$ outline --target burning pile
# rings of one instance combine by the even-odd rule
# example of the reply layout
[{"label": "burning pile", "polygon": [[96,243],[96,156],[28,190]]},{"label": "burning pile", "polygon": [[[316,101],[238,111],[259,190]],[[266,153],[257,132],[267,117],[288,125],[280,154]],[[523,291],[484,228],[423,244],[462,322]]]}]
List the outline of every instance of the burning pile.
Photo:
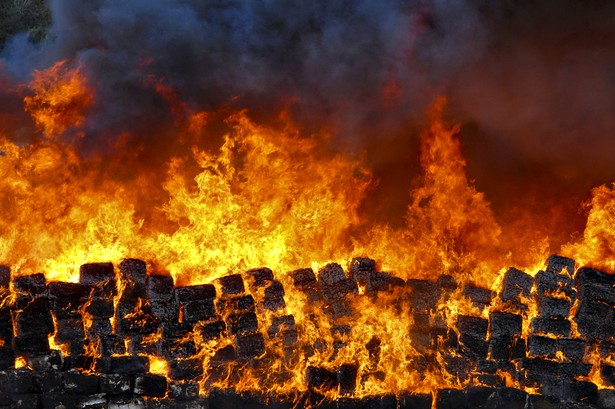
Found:
[{"label": "burning pile", "polygon": [[[49,281],[41,274],[11,277],[9,268],[0,268],[4,298],[0,327],[3,344],[0,355],[2,400],[12,407],[75,407],[92,408],[153,405],[157,408],[219,406],[250,402],[255,406],[271,401],[286,408],[297,404],[327,407],[331,400],[353,407],[371,402],[378,407],[432,408],[491,407],[541,407],[565,402],[612,409],[615,392],[615,338],[613,319],[615,308],[615,278],[592,268],[577,268],[571,259],[551,255],[544,270],[533,277],[512,267],[504,275],[498,292],[458,282],[453,276],[442,275],[435,282],[415,279],[404,280],[379,271],[373,259],[353,258],[346,273],[338,264],[329,264],[316,273],[310,268],[290,272],[294,287],[285,288],[268,267],[224,276],[206,284],[175,286],[172,276],[150,269],[139,259],[124,259],[116,270],[110,262],[81,265],[79,283]],[[290,300],[301,305],[303,314],[290,314],[287,304]],[[379,332],[368,332],[384,323],[391,325]]]}]

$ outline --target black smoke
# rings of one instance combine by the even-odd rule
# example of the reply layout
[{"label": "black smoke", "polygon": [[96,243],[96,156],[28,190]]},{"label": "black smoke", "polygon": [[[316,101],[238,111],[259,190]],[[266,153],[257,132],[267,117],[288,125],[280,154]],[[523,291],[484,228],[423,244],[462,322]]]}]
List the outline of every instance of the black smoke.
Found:
[{"label": "black smoke", "polygon": [[[175,90],[190,109],[214,111],[223,106],[248,109],[253,117],[270,122],[281,109],[287,109],[305,129],[333,128],[337,148],[367,152],[367,160],[381,182],[370,210],[386,217],[403,214],[412,180],[418,173],[418,137],[428,106],[440,95],[448,97],[450,120],[462,123],[461,140],[468,159],[470,174],[501,216],[511,218],[523,207],[544,215],[555,202],[566,206],[570,227],[561,234],[568,235],[580,226],[575,212],[593,185],[615,180],[615,3],[586,0],[395,0],[285,1],[111,0],[49,0],[53,22],[47,39],[38,45],[29,42],[26,35],[15,36],[3,50],[2,66],[15,82],[28,81],[34,69],[43,69],[64,58],[82,63],[96,91],[94,105],[84,127],[83,149],[114,149],[113,138],[130,132],[132,146],[147,156],[177,143],[174,122],[167,103],[145,78],[154,78]],[[565,219],[559,216],[551,222],[554,228]]]}]

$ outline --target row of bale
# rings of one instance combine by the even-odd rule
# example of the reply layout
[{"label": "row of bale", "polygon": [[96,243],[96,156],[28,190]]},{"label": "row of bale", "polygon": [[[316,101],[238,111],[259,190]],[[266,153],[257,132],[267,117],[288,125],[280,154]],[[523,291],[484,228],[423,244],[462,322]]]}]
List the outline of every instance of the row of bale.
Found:
[{"label": "row of bale", "polygon": [[[46,281],[44,274],[12,277],[9,267],[0,267],[0,291],[5,295],[0,310],[0,407],[39,408],[164,408],[243,407],[402,408],[535,408],[580,407],[615,408],[615,392],[607,388],[600,389],[589,379],[598,376],[602,385],[615,386],[615,330],[615,278],[589,267],[576,270],[574,260],[553,255],[535,278],[513,267],[505,273],[499,292],[457,282],[452,276],[442,275],[435,281],[412,279],[405,281],[378,270],[373,259],[354,258],[347,269],[331,263],[316,273],[310,268],[289,273],[295,290],[304,294],[308,302],[319,307],[331,323],[331,335],[340,339],[351,330],[354,297],[365,296],[377,303],[379,294],[393,294],[412,324],[407,341],[421,354],[416,366],[426,372],[446,372],[459,388],[445,388],[430,394],[394,394],[357,399],[352,396],[366,375],[385,378],[396,374],[361,373],[357,363],[345,363],[333,369],[326,365],[307,366],[304,376],[307,393],[290,398],[239,394],[216,388],[222,380],[231,385],[238,371],[272,371],[269,366],[274,359],[291,360],[312,354],[317,346],[298,345],[300,326],[286,310],[286,291],[268,267],[222,277],[209,284],[176,286],[171,275],[148,270],[144,261],[127,258],[116,267],[110,263],[82,264],[78,283]],[[460,293],[480,314],[457,315],[451,327],[439,313],[444,302]],[[381,339],[375,336],[364,343],[377,369]],[[154,373],[152,357],[166,362],[166,374]],[[217,346],[204,365],[203,345]],[[283,383],[293,375],[280,373],[271,380]],[[324,399],[332,393],[339,398],[333,400]],[[334,347],[344,348],[342,340]]]}]

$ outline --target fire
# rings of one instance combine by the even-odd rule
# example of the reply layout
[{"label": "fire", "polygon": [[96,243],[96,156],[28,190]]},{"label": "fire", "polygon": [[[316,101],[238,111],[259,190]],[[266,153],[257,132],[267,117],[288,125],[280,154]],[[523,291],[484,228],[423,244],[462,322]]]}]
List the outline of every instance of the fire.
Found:
[{"label": "fire", "polygon": [[[497,290],[505,267],[522,252],[528,274],[536,274],[549,249],[506,237],[511,227],[500,225],[489,203],[468,178],[457,127],[444,122],[445,99],[436,101],[421,140],[422,174],[409,194],[404,228],[376,222],[361,207],[377,182],[359,156],[346,155],[331,146],[331,134],[325,130],[307,135],[284,113],[276,126],[259,124],[246,112],[207,112],[194,110],[162,79],[144,81],[163,96],[176,120],[177,138],[185,152],[160,165],[160,173],[133,178],[107,177],[128,167],[123,161],[83,155],[76,144],[62,141],[62,134],[79,132],[93,104],[84,69],[62,62],[36,74],[29,88],[35,93],[25,98],[25,106],[44,137],[21,147],[4,136],[0,141],[0,262],[11,265],[15,276],[43,271],[48,280],[77,281],[81,263],[111,260],[116,266],[127,256],[148,260],[149,271],[170,273],[176,285],[211,283],[229,273],[241,273],[255,267],[268,266],[287,291],[281,313],[295,318],[297,345],[314,349],[289,358],[281,345],[274,345],[274,332],[267,339],[269,350],[275,352],[266,371],[254,364],[240,369],[222,365],[219,373],[200,378],[201,388],[233,384],[238,391],[256,389],[275,393],[304,392],[306,370],[346,371],[365,375],[352,390],[358,396],[410,390],[428,392],[437,388],[466,386],[473,381],[453,376],[446,368],[444,348],[433,356],[425,353],[425,342],[444,343],[444,334],[426,340],[412,333],[424,321],[441,329],[451,328],[461,314],[484,319],[504,305],[482,310],[463,298],[462,287],[467,283]],[[419,278],[432,280],[446,273],[459,287],[439,300],[438,308],[425,317],[411,310],[400,289],[392,288],[389,295],[372,296],[363,285],[344,294],[341,301],[351,306],[337,317],[322,300],[314,300],[294,287],[290,272],[304,266],[319,271],[338,263],[344,266],[356,256],[369,256],[380,261],[379,269],[402,279]],[[613,220],[615,193],[611,187],[595,188],[583,240],[563,246],[563,252],[584,264],[598,264],[613,270]],[[230,341],[211,342],[190,334],[182,342],[198,345],[198,357],[206,367]],[[218,147],[204,146],[210,123],[223,116],[226,133]],[[151,373],[168,375],[168,361],[149,354]],[[523,323],[526,338],[537,306],[530,301]],[[270,311],[259,310],[259,328],[268,328],[275,316]],[[341,388],[320,391],[332,398],[348,393]],[[95,357],[99,345],[93,342],[88,353]],[[154,345],[161,336],[155,333],[149,341]],[[508,375],[503,375],[510,386],[515,381]],[[264,296],[254,289],[255,298]]]}]

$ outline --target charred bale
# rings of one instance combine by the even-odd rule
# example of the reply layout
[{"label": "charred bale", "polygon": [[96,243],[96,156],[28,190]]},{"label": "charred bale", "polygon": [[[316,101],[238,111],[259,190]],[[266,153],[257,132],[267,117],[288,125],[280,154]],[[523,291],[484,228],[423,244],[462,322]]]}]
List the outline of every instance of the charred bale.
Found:
[{"label": "charred bale", "polygon": [[272,270],[266,267],[251,269],[245,273],[252,279],[252,285],[250,286],[257,288],[266,286],[269,282],[274,280],[274,278]]},{"label": "charred bale", "polygon": [[235,342],[237,353],[238,358],[249,358],[259,356],[265,353],[265,344],[264,339],[262,334],[256,333],[257,334],[240,335],[235,338]]},{"label": "charred bale", "polygon": [[227,296],[241,294],[245,292],[245,287],[242,278],[240,274],[234,274],[219,278],[217,281],[221,287],[222,293],[223,296]]},{"label": "charred bale", "polygon": [[93,295],[103,296],[116,295],[117,293],[117,282],[114,268],[112,263],[88,263],[90,264],[85,264],[80,267],[79,280],[80,283],[91,287]]},{"label": "charred bale", "polygon": [[525,305],[521,301],[521,296],[525,297],[529,297],[534,280],[531,276],[515,268],[510,267],[504,276],[503,283],[503,288],[500,294],[501,300],[505,302],[513,305],[519,309],[524,309]]},{"label": "charred bale", "polygon": [[504,312],[492,312],[490,315],[490,333],[491,337],[511,337],[520,336],[522,333],[522,317],[521,315]]},{"label": "charred bale", "polygon": [[566,319],[556,318],[546,318],[538,317],[532,319],[530,324],[530,328],[532,333],[539,334],[543,334],[556,336],[563,337],[570,337],[571,331],[571,325],[570,321]]},{"label": "charred bale", "polygon": [[428,312],[435,309],[438,299],[438,290],[437,283],[424,280],[414,279],[409,279],[406,284],[410,290],[410,306],[412,310],[420,312]]},{"label": "charred bale", "polygon": [[469,299],[472,303],[474,305],[481,309],[481,310],[490,305],[492,301],[495,296],[494,292],[488,289],[473,286],[469,285],[465,285],[463,289],[463,293],[465,297]]},{"label": "charred bale", "polygon": [[312,303],[320,300],[320,294],[318,293],[318,289],[316,277],[312,269],[310,267],[305,269],[301,269],[291,272],[291,276],[295,287],[302,292],[305,293],[308,299],[308,302]]},{"label": "charred bale", "polygon": [[166,395],[167,387],[167,382],[166,377],[160,375],[148,374],[140,375],[135,377],[135,382],[134,393],[138,395],[150,397],[162,397]]},{"label": "charred bale", "polygon": [[576,291],[574,288],[574,280],[568,275],[556,273],[552,271],[539,271],[535,278],[538,296],[552,296],[556,294],[562,294],[572,299],[576,299]]}]

